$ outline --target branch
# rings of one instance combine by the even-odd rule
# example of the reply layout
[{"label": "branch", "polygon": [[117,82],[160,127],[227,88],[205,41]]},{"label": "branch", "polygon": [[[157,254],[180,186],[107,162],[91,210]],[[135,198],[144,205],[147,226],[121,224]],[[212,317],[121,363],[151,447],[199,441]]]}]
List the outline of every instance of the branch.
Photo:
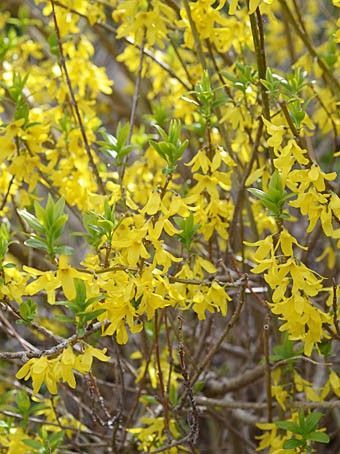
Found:
[{"label": "branch", "polygon": [[[163,62],[158,59],[153,53],[148,50],[144,48],[143,53],[169,74],[169,76],[175,79],[188,91],[189,91],[193,88],[184,81],[172,70],[170,66]],[[85,19],[89,23],[88,17],[76,10],[68,6],[63,4],[59,0],[54,0],[55,5],[67,10]],[[94,28],[101,28],[106,31],[115,35],[117,32],[115,28],[105,23],[96,22],[93,25]],[[122,41],[139,49],[142,47],[127,37],[122,37],[117,39]]]},{"label": "branch", "polygon": [[24,351],[12,352],[0,352],[0,359],[8,360],[12,360],[19,359],[26,362],[30,358],[38,358],[42,356],[54,357],[60,354],[66,347],[71,346],[82,340],[86,338],[103,327],[106,324],[102,322],[97,322],[85,331],[85,333],[81,335],[75,334],[66,339],[53,347],[43,350],[39,350],[28,352]]},{"label": "branch", "polygon": [[72,86],[67,67],[62,44],[60,32],[56,16],[55,8],[55,4],[54,0],[51,0],[52,9],[52,13],[56,34],[60,56],[60,63],[64,73],[69,92],[72,107],[73,107],[77,118],[84,144],[91,168],[94,174],[99,188],[101,193],[105,196],[105,187],[103,182],[100,176],[91,151],[85,128],[75,96]]},{"label": "branch", "polygon": [[243,288],[241,289],[241,293],[240,298],[234,313],[232,315],[227,325],[220,336],[217,342],[211,349],[198,367],[196,372],[190,380],[191,386],[196,382],[200,375],[209,365],[213,357],[220,347],[224,340],[230,332],[234,326],[238,319],[241,313],[245,300],[245,282]]},{"label": "branch", "polygon": [[325,63],[315,50],[311,41],[305,30],[301,30],[300,26],[294,17],[290,9],[285,0],[279,0],[282,7],[286,14],[286,15],[297,34],[303,42],[311,56],[315,58],[318,64],[328,79],[333,90],[336,96],[340,91],[340,85],[329,69]]},{"label": "branch", "polygon": [[[221,399],[222,400],[203,397],[197,397],[196,400],[198,404],[212,407],[216,406],[231,409],[242,409],[263,410],[267,408],[267,403],[235,401],[231,400]],[[318,402],[295,401],[287,404],[288,408],[296,409],[301,408],[306,408],[310,409],[319,408],[331,409],[340,407],[340,400],[334,400],[336,401]],[[272,408],[279,408],[279,405],[277,403],[273,403]]]}]

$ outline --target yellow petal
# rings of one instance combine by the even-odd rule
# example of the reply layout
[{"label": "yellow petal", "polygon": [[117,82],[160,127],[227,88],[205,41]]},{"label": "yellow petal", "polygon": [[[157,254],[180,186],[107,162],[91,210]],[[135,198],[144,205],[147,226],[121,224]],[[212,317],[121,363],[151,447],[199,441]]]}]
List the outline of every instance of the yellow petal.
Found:
[{"label": "yellow petal", "polygon": [[200,257],[197,259],[199,264],[203,269],[209,273],[216,273],[217,271],[217,270],[213,264],[207,260],[204,259]]},{"label": "yellow petal", "polygon": [[25,377],[28,379],[30,375],[30,371],[32,364],[34,361],[35,360],[31,359],[23,365],[18,371],[16,374],[16,378],[21,379]]},{"label": "yellow petal", "polygon": [[161,204],[161,200],[160,196],[158,192],[154,191],[149,199],[147,203],[141,212],[144,213],[148,213],[146,214],[152,215],[156,214],[159,210]]},{"label": "yellow petal", "polygon": [[238,1],[240,0],[231,0],[229,8],[229,14],[231,15],[235,14],[238,4]]},{"label": "yellow petal", "polygon": [[105,362],[110,360],[110,357],[105,354],[107,350],[105,347],[103,350],[102,350],[89,346],[88,348],[92,356],[100,360]]},{"label": "yellow petal", "polygon": [[59,276],[61,283],[65,296],[68,300],[73,300],[76,296],[76,292],[73,279],[71,275],[68,271],[61,271],[63,270],[59,271]]},{"label": "yellow petal", "polygon": [[253,14],[261,2],[263,0],[250,0],[249,5],[249,14]]}]

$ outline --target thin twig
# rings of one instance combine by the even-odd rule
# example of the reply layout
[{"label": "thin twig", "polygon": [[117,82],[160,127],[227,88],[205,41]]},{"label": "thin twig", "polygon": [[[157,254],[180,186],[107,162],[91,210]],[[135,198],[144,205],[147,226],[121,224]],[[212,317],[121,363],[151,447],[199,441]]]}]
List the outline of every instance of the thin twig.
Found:
[{"label": "thin twig", "polygon": [[184,5],[187,16],[194,39],[196,46],[196,52],[201,64],[203,70],[207,70],[207,66],[205,56],[203,50],[201,41],[198,32],[196,25],[192,17],[191,12],[190,6],[188,0],[184,0]]},{"label": "thin twig", "polygon": [[[140,48],[139,64],[136,81],[131,110],[129,124],[129,132],[127,140],[128,146],[131,142],[135,121],[136,112],[139,96],[142,77],[144,58],[145,55],[144,50],[146,42],[146,28],[144,31],[142,42]],[[121,185],[123,181],[128,161],[128,155],[126,155],[122,164],[120,177]]]},{"label": "thin twig", "polygon": [[318,64],[330,82],[330,86],[336,96],[340,91],[340,84],[331,72],[325,63],[315,50],[311,41],[306,31],[301,29],[298,22],[296,20],[285,0],[279,0],[279,1],[286,13],[288,19],[298,35],[305,45],[308,51],[313,58],[315,58]]},{"label": "thin twig", "polygon": [[160,355],[159,335],[160,333],[161,322],[159,319],[158,311],[156,309],[154,322],[155,344],[155,353],[157,369],[157,373],[159,381],[160,395],[160,399],[162,403],[164,410],[164,429],[168,439],[170,441],[171,437],[170,433],[169,404],[168,397],[165,391],[164,379],[161,362]]},{"label": "thin twig", "polygon": [[333,321],[337,335],[340,336],[340,330],[338,318],[337,314],[338,310],[337,297],[337,287],[334,277],[332,280],[332,286],[333,296],[332,300],[333,312]]},{"label": "thin twig", "polygon": [[267,406],[267,416],[268,422],[272,422],[272,394],[271,371],[270,364],[269,337],[270,321],[270,317],[268,313],[263,328],[263,343],[265,362],[265,378],[266,384]]},{"label": "thin twig", "polygon": [[[195,384],[202,372],[204,372],[209,365],[213,357],[220,347],[224,340],[228,335],[233,328],[239,317],[241,313],[243,306],[245,302],[245,283],[240,292],[240,298],[238,302],[237,306],[229,321],[216,343],[209,351],[204,359],[198,366],[196,371],[192,377],[190,381],[191,387]],[[187,396],[187,390],[182,397],[181,404]]]},{"label": "thin twig", "polygon": [[0,359],[11,360],[19,359],[26,362],[30,358],[38,358],[42,356],[53,357],[58,355],[66,348],[73,345],[82,340],[83,340],[92,334],[100,330],[104,326],[102,322],[97,322],[86,330],[84,334],[81,335],[75,334],[66,339],[54,346],[48,349],[42,350],[36,349],[33,351],[2,352],[0,352]]},{"label": "thin twig", "polygon": [[7,190],[6,192],[3,200],[0,207],[0,211],[2,211],[4,208],[7,202],[10,192],[13,182],[14,184],[15,175],[12,175],[12,176],[8,185]]},{"label": "thin twig", "polygon": [[[213,399],[205,397],[197,397],[196,400],[199,405],[214,406],[225,408],[234,409],[244,409],[263,410],[267,408],[267,403],[255,402],[248,402],[236,401],[224,399]],[[316,402],[308,402],[302,401],[288,402],[287,405],[288,408],[307,408],[311,409],[316,408],[321,408],[330,409],[340,407],[340,400],[334,400],[336,401]],[[273,403],[272,407],[275,408],[279,407],[278,403]]]},{"label": "thin twig", "polygon": [[190,432],[188,435],[188,440],[190,444],[195,445],[198,437],[199,432],[198,417],[198,413],[195,399],[193,393],[192,387],[186,364],[185,357],[184,343],[183,334],[183,314],[180,313],[178,316],[178,351],[181,371],[184,382],[186,388],[186,392],[190,403],[191,409],[191,417],[189,422],[190,428]]},{"label": "thin twig", "polygon": [[50,0],[52,7],[52,14],[57,38],[60,57],[60,63],[64,73],[70,97],[71,104],[74,109],[80,129],[84,144],[91,168],[93,172],[100,190],[101,194],[105,195],[105,187],[103,182],[101,178],[93,157],[87,136],[85,128],[75,96],[69,75],[64,54],[63,49],[60,31],[56,15],[55,6],[55,0]]}]

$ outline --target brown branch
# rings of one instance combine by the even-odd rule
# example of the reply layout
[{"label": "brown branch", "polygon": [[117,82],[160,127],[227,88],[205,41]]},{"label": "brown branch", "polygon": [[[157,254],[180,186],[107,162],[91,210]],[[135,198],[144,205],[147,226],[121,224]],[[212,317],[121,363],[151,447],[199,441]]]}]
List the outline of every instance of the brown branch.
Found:
[{"label": "brown branch", "polygon": [[191,407],[191,417],[189,423],[190,427],[190,431],[188,435],[188,439],[189,445],[196,443],[198,436],[199,432],[198,417],[198,413],[195,399],[194,397],[189,375],[187,368],[185,359],[185,355],[183,333],[183,315],[179,313],[178,318],[179,323],[178,328],[178,352],[180,361],[180,365],[182,376],[184,380],[184,384],[186,389],[186,393]]},{"label": "brown branch", "polygon": [[[146,30],[144,27],[143,39],[140,48],[139,66],[138,69],[136,82],[133,96],[132,105],[129,122],[129,131],[127,141],[128,146],[131,142],[134,126],[137,106],[139,97],[140,89],[142,78],[143,64],[145,55],[144,50],[146,42]],[[123,181],[128,161],[128,154],[124,157],[120,175],[120,181],[123,193]]]},{"label": "brown branch", "polygon": [[84,144],[91,168],[94,174],[98,186],[100,190],[101,194],[105,195],[105,187],[103,182],[101,178],[93,157],[87,136],[85,128],[75,96],[69,75],[64,54],[63,49],[59,26],[57,20],[55,9],[55,0],[50,0],[52,7],[52,14],[57,38],[60,57],[60,63],[64,73],[70,97],[71,105],[74,109],[80,129]]},{"label": "brown branch", "polygon": [[12,175],[12,176],[8,185],[7,190],[6,192],[3,200],[0,207],[0,211],[2,211],[4,208],[7,202],[10,192],[13,182],[14,184],[15,175]]},{"label": "brown branch", "polygon": [[[199,405],[203,405],[207,406],[227,408],[231,409],[264,410],[267,408],[267,403],[255,402],[248,402],[236,401],[224,399],[214,399],[203,397],[197,397],[196,400]],[[334,400],[336,401],[316,402],[296,401],[287,403],[287,407],[296,409],[299,408],[309,408],[307,409],[320,408],[331,409],[340,407],[340,400]],[[277,403],[273,403],[272,408],[279,408],[279,405]]]},{"label": "brown branch", "polygon": [[230,392],[238,390],[256,381],[264,376],[265,372],[265,364],[260,365],[256,366],[252,369],[246,371],[241,374],[229,379],[222,378],[218,379],[209,379],[206,381],[202,392],[209,397],[212,397],[226,394]]},{"label": "brown branch", "polygon": [[269,341],[270,317],[268,312],[266,318],[265,323],[263,327],[263,343],[265,363],[265,378],[266,384],[267,406],[267,416],[268,422],[272,422],[272,393],[271,386],[272,388],[271,377],[270,356],[269,345]]},{"label": "brown branch", "polygon": [[[190,381],[192,387],[201,374],[203,372],[204,372],[209,365],[213,357],[220,347],[225,339],[231,331],[238,320],[242,310],[245,300],[245,283],[241,289],[240,298],[236,308],[229,321],[216,343],[210,350],[202,362],[198,366],[196,371],[192,377]],[[185,392],[185,396],[182,399],[187,396]]]},{"label": "brown branch", "polygon": [[164,429],[168,439],[171,439],[170,431],[169,406],[168,396],[166,394],[165,390],[163,373],[161,365],[160,353],[159,338],[160,329],[161,325],[161,321],[159,319],[158,312],[156,309],[155,314],[154,322],[155,344],[155,353],[157,369],[157,373],[159,381],[160,395],[160,399],[164,409]]},{"label": "brown branch", "polygon": [[[80,429],[77,427],[65,425],[61,425],[63,430],[78,432],[87,435],[92,435],[103,438],[107,438],[105,435],[97,433],[86,428],[86,430]],[[44,424],[45,426],[60,427],[60,424],[55,422],[44,420],[41,419],[34,416],[29,416],[28,419],[29,421],[41,424]],[[21,420],[25,417],[20,414],[15,413],[11,411],[5,410],[1,410],[0,408],[0,414],[13,418]]]},{"label": "brown branch", "polygon": [[328,79],[330,86],[333,90],[336,96],[340,91],[340,85],[336,78],[333,75],[325,63],[315,50],[311,41],[306,31],[301,29],[292,12],[287,4],[285,0],[279,0],[280,3],[285,12],[290,23],[293,27],[298,35],[305,45],[308,51],[313,58],[315,58],[318,64]]},{"label": "brown branch", "polygon": [[[263,24],[261,15],[258,8],[252,15],[251,13],[250,17],[251,29],[255,52],[259,79],[266,79],[266,59],[265,54],[264,43]],[[269,98],[266,89],[260,81],[260,88],[263,105],[263,114],[266,119],[270,122],[270,117]]]},{"label": "brown branch", "polygon": [[[56,342],[60,342],[64,339],[59,336],[54,334],[54,333],[47,329],[43,326],[35,322],[30,322],[30,327],[31,327],[39,333],[46,337],[47,338],[51,339]],[[17,320],[23,320],[18,310],[13,307],[10,303],[6,301],[7,302],[0,302],[0,306],[2,310],[7,311],[13,315]]]},{"label": "brown branch", "polygon": [[200,62],[203,70],[207,70],[207,66],[203,50],[202,45],[197,29],[196,25],[192,17],[191,12],[190,6],[188,0],[184,0],[184,5],[187,16],[194,39],[196,47],[196,52]]},{"label": "brown branch", "polygon": [[333,321],[337,335],[340,336],[340,330],[338,318],[337,313],[338,309],[337,298],[337,286],[334,278],[333,277],[332,283],[333,299],[332,297],[333,316]]},{"label": "brown branch", "polygon": [[99,331],[104,325],[103,322],[97,322],[86,330],[84,334],[81,335],[75,334],[64,340],[58,344],[48,349],[42,350],[35,349],[35,351],[28,351],[6,352],[0,352],[0,359],[11,360],[19,359],[23,361],[26,361],[31,358],[38,358],[42,356],[53,357],[57,356],[66,348],[73,345],[82,340],[86,338],[95,332]]},{"label": "brown branch", "polygon": [[[163,62],[158,59],[150,50],[144,49],[143,52],[149,59],[153,61],[165,71],[169,74],[169,76],[177,80],[186,90],[190,91],[192,88],[184,81],[172,70],[170,66]],[[67,10],[85,19],[89,24],[89,18],[85,15],[74,9],[68,6],[63,4],[58,0],[54,0],[55,5]],[[101,28],[106,31],[113,34],[115,36],[117,32],[115,28],[105,23],[97,22],[93,24],[93,28]],[[122,41],[139,49],[142,47],[137,44],[130,39],[131,38],[123,37],[116,39]]]},{"label": "brown branch", "polygon": [[[217,379],[213,378],[208,379],[205,383],[202,392],[209,397],[214,397],[221,396],[234,391],[237,391],[253,383],[261,378],[265,375],[266,368],[266,364],[261,364],[256,366],[252,370],[247,370],[236,376],[231,378],[221,378]],[[301,360],[317,366],[324,367],[332,366],[332,363],[326,362],[317,362],[308,357],[298,355],[287,359],[281,360],[269,366],[272,371],[291,363],[292,361]]]}]

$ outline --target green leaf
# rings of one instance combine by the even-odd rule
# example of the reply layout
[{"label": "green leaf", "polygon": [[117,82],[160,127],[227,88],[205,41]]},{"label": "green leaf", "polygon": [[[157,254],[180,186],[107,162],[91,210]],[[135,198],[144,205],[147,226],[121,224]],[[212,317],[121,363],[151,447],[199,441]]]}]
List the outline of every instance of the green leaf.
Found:
[{"label": "green leaf", "polygon": [[25,439],[23,440],[22,440],[24,444],[34,449],[39,449],[43,448],[43,446],[39,441],[31,439]]},{"label": "green leaf", "polygon": [[70,246],[63,245],[61,246],[54,247],[54,250],[55,254],[56,254],[61,255],[59,254],[66,255],[72,255],[75,249]]},{"label": "green leaf", "polygon": [[16,396],[16,403],[18,407],[19,412],[22,414],[26,414],[27,412],[30,408],[31,404],[30,399],[26,391],[19,390]]},{"label": "green leaf", "polygon": [[304,440],[300,440],[293,438],[291,438],[291,439],[284,442],[283,447],[283,448],[288,450],[289,449],[294,449],[298,447],[304,446],[305,445],[305,441]]},{"label": "green leaf", "polygon": [[300,409],[298,414],[299,420],[299,424],[304,434],[305,432],[306,434],[305,425],[305,417],[304,410],[302,409]]},{"label": "green leaf", "polygon": [[39,249],[47,251],[48,250],[48,246],[47,245],[44,241],[33,237],[29,239],[24,242],[25,245],[36,249]]},{"label": "green leaf", "polygon": [[77,315],[81,315],[82,320],[85,322],[86,322],[90,321],[94,319],[98,316],[106,311],[106,309],[97,309],[97,310],[89,312],[82,312],[77,314]]},{"label": "green leaf", "polygon": [[317,431],[309,433],[306,437],[306,439],[317,442],[322,443],[329,443],[330,439],[329,435],[327,433],[318,431]]},{"label": "green leaf", "polygon": [[63,431],[58,431],[60,432],[56,432],[49,436],[48,440],[49,446],[52,450],[52,451],[54,450],[60,445],[64,438],[65,432]]},{"label": "green leaf", "polygon": [[248,188],[247,191],[251,193],[253,195],[261,200],[265,197],[266,193],[263,191],[256,188]]},{"label": "green leaf", "polygon": [[45,231],[45,230],[44,226],[40,224],[39,220],[33,215],[27,211],[25,210],[18,210],[18,211],[20,215],[27,223],[32,229],[35,233],[36,232],[43,234]]},{"label": "green leaf", "polygon": [[32,299],[27,299],[26,301],[22,302],[19,306],[19,313],[22,318],[25,322],[29,323],[33,321],[36,315],[37,311],[37,307],[35,303]]},{"label": "green leaf", "polygon": [[302,432],[300,426],[295,423],[291,421],[276,421],[275,424],[278,428],[283,429],[290,432],[298,434],[302,434]]},{"label": "green leaf", "polygon": [[11,268],[15,268],[17,266],[13,263],[7,263],[3,265],[3,268],[9,268],[7,269]]},{"label": "green leaf", "polygon": [[48,42],[50,49],[51,53],[59,58],[59,48],[57,36],[55,32],[53,31],[48,38]]},{"label": "green leaf", "polygon": [[305,419],[305,431],[306,433],[313,432],[316,428],[320,420],[323,416],[324,415],[320,412],[314,411],[314,412],[309,414]]},{"label": "green leaf", "polygon": [[269,193],[273,190],[278,190],[281,194],[284,190],[281,178],[277,170],[275,170],[272,175],[270,179],[268,187],[268,191]]},{"label": "green leaf", "polygon": [[79,301],[85,301],[86,299],[86,287],[84,281],[80,279],[76,278],[75,280],[74,278],[74,283],[76,291],[76,300]]},{"label": "green leaf", "polygon": [[321,354],[326,358],[331,354],[332,348],[332,341],[323,341],[319,343],[318,346]]}]

